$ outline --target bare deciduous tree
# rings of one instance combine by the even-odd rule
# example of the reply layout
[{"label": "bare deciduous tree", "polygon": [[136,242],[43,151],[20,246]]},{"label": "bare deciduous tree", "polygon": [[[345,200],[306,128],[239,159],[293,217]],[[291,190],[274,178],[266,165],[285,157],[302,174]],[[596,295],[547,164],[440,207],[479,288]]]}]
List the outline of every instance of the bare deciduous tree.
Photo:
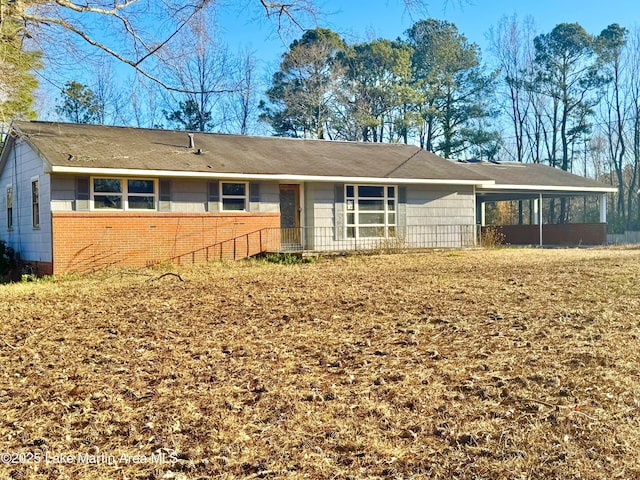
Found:
[{"label": "bare deciduous tree", "polygon": [[193,127],[200,131],[209,131],[223,123],[223,119],[213,113],[223,94],[237,90],[229,74],[231,62],[227,47],[209,33],[216,30],[206,12],[201,12],[192,21],[184,33],[176,38],[174,44],[161,55],[162,63],[170,83],[179,86],[179,92],[168,92],[169,114],[178,112],[181,108],[175,109],[177,105],[188,106],[194,121]]},{"label": "bare deciduous tree", "polygon": [[[535,26],[531,16],[521,20],[514,15],[510,17],[502,17],[495,27],[491,28],[489,32],[490,49],[496,59],[502,75],[503,96],[507,99],[504,108],[512,126],[515,145],[515,161],[522,162],[526,160],[527,152],[527,140],[528,134],[527,127],[532,124],[528,121],[532,111],[532,97],[527,90],[527,83],[531,81],[531,75],[533,63],[533,39],[535,35]],[[538,160],[535,156],[532,160]]]}]

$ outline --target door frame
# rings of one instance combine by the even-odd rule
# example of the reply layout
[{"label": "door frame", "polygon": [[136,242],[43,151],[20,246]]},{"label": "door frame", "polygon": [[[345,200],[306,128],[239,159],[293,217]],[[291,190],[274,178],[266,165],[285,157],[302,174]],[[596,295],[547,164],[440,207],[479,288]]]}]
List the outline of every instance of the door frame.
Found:
[{"label": "door frame", "polygon": [[[302,183],[284,182],[279,184],[279,194],[283,187],[294,188],[296,192],[297,214],[297,227],[300,231],[300,244],[304,249],[305,243],[304,223],[305,221],[305,211],[303,207],[304,203],[304,184]],[[279,207],[280,209],[280,202]]]},{"label": "door frame", "polygon": [[302,211],[301,204],[301,197],[300,190],[301,192],[300,184],[286,183],[280,183],[279,186],[279,194],[285,189],[290,189],[295,190],[296,194],[296,227],[294,228],[298,228],[302,225],[301,218]]}]

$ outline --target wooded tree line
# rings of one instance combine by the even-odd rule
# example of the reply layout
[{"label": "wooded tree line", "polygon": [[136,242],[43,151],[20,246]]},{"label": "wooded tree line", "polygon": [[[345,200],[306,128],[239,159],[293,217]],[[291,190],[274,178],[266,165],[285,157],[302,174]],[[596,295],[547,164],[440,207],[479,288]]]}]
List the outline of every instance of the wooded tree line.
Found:
[{"label": "wooded tree line", "polygon": [[[232,55],[219,39],[207,13],[207,2],[164,2],[158,18],[171,18],[170,34],[153,41],[143,36],[134,15],[124,14],[134,1],[117,2],[108,7],[57,0],[52,2],[12,2],[0,0],[0,41],[3,47],[0,62],[5,73],[0,80],[0,123],[14,116],[34,116],[32,101],[36,82],[32,72],[50,68],[54,55],[43,47],[45,36],[34,35],[55,28],[76,36],[134,69],[135,74],[126,89],[118,82],[116,70],[105,61],[90,80],[69,80],[60,85],[54,108],[59,118],[71,121],[249,134],[258,131],[259,121],[275,135],[333,140],[412,143],[451,159],[472,158],[544,163],[580,174],[594,176],[621,189],[610,204],[609,221],[617,229],[640,229],[639,185],[640,131],[640,33],[613,24],[594,36],[578,24],[560,23],[551,32],[538,34],[532,20],[505,16],[488,32],[489,48],[483,59],[479,46],[472,43],[450,22],[430,18],[418,21],[394,41],[382,38],[348,44],[337,32],[322,28],[307,29],[282,55],[280,65],[268,84],[261,83],[257,60],[249,51]],[[116,44],[101,44],[88,36],[81,20],[92,13],[120,21],[124,34]],[[284,18],[296,25],[301,15],[313,15],[314,3],[298,0],[285,6],[260,1],[260,8],[279,22]],[[557,221],[570,220],[570,206],[562,202]],[[40,38],[39,44],[27,38]]]},{"label": "wooded tree line", "polygon": [[407,32],[404,39],[391,40],[383,39],[348,45],[334,32],[324,29],[309,30],[284,53],[279,71],[274,74],[272,85],[267,91],[268,102],[262,102],[262,119],[269,122],[277,135],[299,137],[359,141],[416,143],[447,158],[454,158],[468,151],[486,158],[494,158],[497,153],[498,136],[491,128],[491,119],[496,115],[491,106],[497,72],[490,72],[482,65],[478,46],[467,41],[454,24],[441,20],[429,19],[415,23]]},{"label": "wooded tree line", "polygon": [[[287,50],[261,105],[261,118],[270,123],[276,135],[358,141],[415,143],[446,158],[471,158],[539,162],[583,175],[596,177],[620,188],[611,205],[610,224],[617,230],[640,228],[639,184],[640,144],[640,31],[630,33],[618,24],[609,25],[597,35],[589,34],[579,23],[560,23],[550,33],[536,34],[532,20],[504,17],[489,31],[490,49],[489,61],[483,62],[479,47],[471,42],[450,22],[433,19],[418,21],[397,40],[378,39],[349,45],[335,32],[324,29],[309,30]],[[555,222],[570,222],[570,203],[562,198]]]}]

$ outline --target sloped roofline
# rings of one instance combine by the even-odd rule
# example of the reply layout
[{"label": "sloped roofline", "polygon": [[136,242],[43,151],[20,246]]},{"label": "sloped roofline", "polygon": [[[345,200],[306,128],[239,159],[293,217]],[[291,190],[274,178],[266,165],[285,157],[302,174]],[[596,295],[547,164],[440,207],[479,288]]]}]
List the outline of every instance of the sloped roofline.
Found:
[{"label": "sloped roofline", "polygon": [[15,137],[9,133],[6,137],[3,146],[2,150],[0,152],[0,174],[1,174],[8,160],[9,154],[15,143]]}]

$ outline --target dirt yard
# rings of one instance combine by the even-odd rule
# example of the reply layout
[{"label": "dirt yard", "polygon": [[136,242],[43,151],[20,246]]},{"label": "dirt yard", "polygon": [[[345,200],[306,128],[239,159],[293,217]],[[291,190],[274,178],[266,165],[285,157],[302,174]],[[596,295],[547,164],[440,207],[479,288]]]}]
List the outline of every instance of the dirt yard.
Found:
[{"label": "dirt yard", "polygon": [[447,251],[422,254],[332,258],[301,265],[266,264],[256,261],[137,271],[104,272],[96,276],[0,286],[0,479],[233,479],[237,478],[384,479],[640,479],[640,249],[546,250],[504,249],[487,251]]}]

